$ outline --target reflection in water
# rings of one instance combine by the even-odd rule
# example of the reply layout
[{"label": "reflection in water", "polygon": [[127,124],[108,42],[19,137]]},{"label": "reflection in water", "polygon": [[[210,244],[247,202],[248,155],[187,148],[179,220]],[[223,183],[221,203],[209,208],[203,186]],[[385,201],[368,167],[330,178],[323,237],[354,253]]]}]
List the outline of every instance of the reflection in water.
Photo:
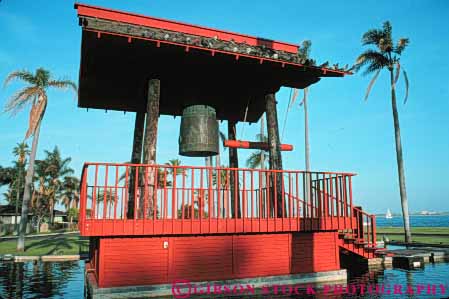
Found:
[{"label": "reflection in water", "polygon": [[[298,289],[299,295],[282,295],[282,290],[276,295],[272,294],[268,296],[250,296],[245,298],[357,298],[442,298],[449,297],[449,263],[439,263],[435,264],[426,264],[424,268],[416,270],[382,269],[353,269],[349,270],[348,285],[316,285],[312,286],[314,294],[308,293],[306,286]],[[76,262],[52,263],[24,263],[0,262],[0,298],[84,298],[84,261]],[[436,285],[436,295],[427,294],[427,285]],[[406,294],[407,285],[412,286],[415,292],[414,294]],[[393,294],[395,285],[401,286],[401,294]],[[425,286],[420,295],[416,294],[417,285]],[[360,289],[361,284],[366,287],[364,296],[362,295]],[[384,287],[384,293],[374,294],[376,286],[379,292]],[[370,285],[374,291],[369,295],[367,290]],[[442,285],[446,288],[444,294],[438,285]],[[229,297],[233,299],[246,297]],[[388,289],[391,293],[387,294]],[[209,294],[208,298],[212,298]]]},{"label": "reflection in water", "polygon": [[36,263],[30,262],[24,263],[4,262],[0,262],[0,298],[83,298],[84,282],[84,261],[78,261],[76,262],[64,262],[60,263],[56,262],[42,262]]}]

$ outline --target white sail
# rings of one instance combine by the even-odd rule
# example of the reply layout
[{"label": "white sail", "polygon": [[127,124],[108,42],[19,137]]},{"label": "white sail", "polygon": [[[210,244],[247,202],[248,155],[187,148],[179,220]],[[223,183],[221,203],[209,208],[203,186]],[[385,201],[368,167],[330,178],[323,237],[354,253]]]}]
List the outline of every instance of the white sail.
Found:
[{"label": "white sail", "polygon": [[385,217],[387,218],[385,219],[389,219],[393,218],[391,213],[390,209],[387,209],[387,212]]}]

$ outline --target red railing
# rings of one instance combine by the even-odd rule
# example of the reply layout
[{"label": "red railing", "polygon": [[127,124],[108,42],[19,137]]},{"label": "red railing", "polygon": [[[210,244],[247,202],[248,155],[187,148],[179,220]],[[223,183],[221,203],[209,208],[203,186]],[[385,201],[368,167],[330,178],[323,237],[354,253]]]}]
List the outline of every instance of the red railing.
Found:
[{"label": "red railing", "polygon": [[352,173],[290,171],[286,170],[272,170],[155,165],[101,163],[86,163],[83,169],[81,185],[80,230],[82,235],[105,235],[196,234],[250,232],[333,230],[354,229],[360,238],[365,231],[357,226],[359,216],[366,213],[354,208],[352,202]]},{"label": "red railing", "polygon": [[[327,178],[315,180],[312,188],[314,191],[319,193],[322,197],[326,198],[325,207],[330,201],[333,206],[327,211],[336,217],[350,217],[350,223],[349,227],[336,227],[340,229],[347,231],[349,236],[355,238],[357,243],[364,244],[370,247],[376,247],[376,216],[362,211],[361,207],[357,207],[353,206],[352,195],[352,180],[345,181],[344,177],[339,177],[338,180],[343,180],[342,185],[349,184],[349,188],[338,189],[341,190],[347,190],[351,193],[347,194],[339,192],[333,192],[332,187],[332,179]],[[345,197],[349,196],[349,206]],[[337,211],[336,215],[331,213],[336,210]]]}]

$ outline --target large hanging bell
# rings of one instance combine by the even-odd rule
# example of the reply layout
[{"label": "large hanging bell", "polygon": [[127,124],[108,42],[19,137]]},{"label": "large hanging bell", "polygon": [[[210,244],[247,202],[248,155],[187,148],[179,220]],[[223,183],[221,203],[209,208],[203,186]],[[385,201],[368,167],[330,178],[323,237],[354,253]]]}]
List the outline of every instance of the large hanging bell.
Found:
[{"label": "large hanging bell", "polygon": [[217,155],[219,150],[218,129],[218,125],[216,119],[216,113],[214,108],[204,105],[194,105],[186,107],[183,111],[183,114],[180,127],[179,146],[179,154],[184,156],[197,157],[202,157]]}]

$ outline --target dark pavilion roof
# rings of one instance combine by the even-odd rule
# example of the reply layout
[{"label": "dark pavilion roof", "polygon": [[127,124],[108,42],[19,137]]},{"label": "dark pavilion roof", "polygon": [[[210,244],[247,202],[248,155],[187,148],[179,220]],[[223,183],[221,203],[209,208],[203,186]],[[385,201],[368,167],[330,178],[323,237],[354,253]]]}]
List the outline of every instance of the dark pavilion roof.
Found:
[{"label": "dark pavilion roof", "polygon": [[157,78],[161,80],[160,114],[181,115],[184,107],[194,104],[207,104],[217,109],[217,119],[243,121],[246,113],[246,121],[256,122],[264,111],[264,96],[269,93],[278,91],[281,86],[303,88],[319,81],[321,77],[341,77],[349,73],[340,69],[333,69],[314,66],[309,60],[301,59],[298,55],[298,45],[172,21],[81,4],[75,4],[82,29],[81,61],[79,83],[79,107],[128,111],[144,111],[146,106],[147,86],[148,79]]}]

